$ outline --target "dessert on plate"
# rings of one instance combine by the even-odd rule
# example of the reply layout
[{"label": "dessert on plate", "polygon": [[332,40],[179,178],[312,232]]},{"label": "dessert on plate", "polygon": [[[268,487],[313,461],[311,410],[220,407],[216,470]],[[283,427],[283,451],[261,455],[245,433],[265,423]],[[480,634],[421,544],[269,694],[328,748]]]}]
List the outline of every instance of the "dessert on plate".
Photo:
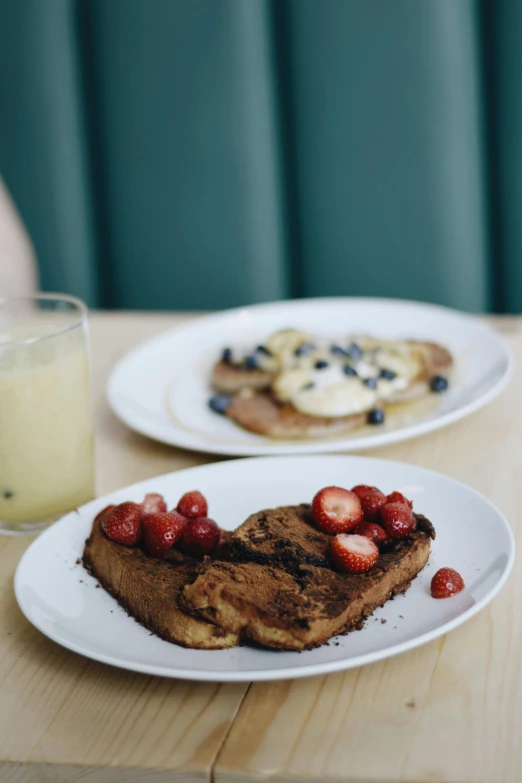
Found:
[{"label": "dessert on plate", "polygon": [[379,339],[366,335],[349,336],[334,340],[309,334],[298,329],[285,329],[272,334],[260,345],[247,351],[226,346],[212,370],[211,384],[215,393],[209,400],[210,409],[226,416],[248,431],[275,438],[317,437],[345,433],[366,423],[377,425],[384,423],[388,407],[447,390],[454,362],[450,350],[436,343],[419,341]]},{"label": "dessert on plate", "polygon": [[[374,486],[359,485],[350,490],[331,486],[318,491],[311,504],[279,507],[254,513],[232,533],[225,533],[208,515],[206,499],[197,491],[186,493],[171,512],[160,495],[147,495],[142,504],[128,502],[108,507],[98,514],[84,549],[83,564],[135,619],[163,639],[186,647],[211,650],[231,647],[243,642],[255,642],[272,649],[299,650],[317,647],[336,635],[362,627],[367,616],[399,592],[405,592],[428,560],[435,529],[425,517],[414,512],[410,501],[397,491],[387,496]],[[458,581],[446,573],[439,577],[432,591],[439,598],[459,591]]]}]

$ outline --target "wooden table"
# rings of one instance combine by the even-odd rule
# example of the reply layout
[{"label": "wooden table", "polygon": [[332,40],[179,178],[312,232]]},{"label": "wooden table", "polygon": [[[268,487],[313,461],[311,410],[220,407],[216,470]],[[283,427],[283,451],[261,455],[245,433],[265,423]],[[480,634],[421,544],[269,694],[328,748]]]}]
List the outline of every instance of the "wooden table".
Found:
[{"label": "wooden table", "polygon": [[[73,781],[123,781],[159,783],[206,780],[225,781],[348,781],[352,783],[520,783],[522,776],[522,575],[519,561],[503,593],[478,616],[446,637],[397,658],[348,672],[295,681],[253,684],[200,684],[159,679],[110,668],[64,650],[34,630],[18,611],[13,592],[13,573],[30,538],[0,538],[0,783],[58,783]],[[448,428],[413,441],[373,451],[374,455],[405,461],[442,471],[479,489],[507,515],[519,540],[522,534],[522,404],[520,372],[501,397],[484,410]],[[103,494],[121,486],[165,472],[203,463],[214,458],[159,445],[127,430],[108,410],[103,393],[110,368],[130,347],[188,316],[131,314],[93,314],[92,329],[97,427],[98,494]],[[522,319],[508,318],[493,321],[506,337],[522,366]]]}]

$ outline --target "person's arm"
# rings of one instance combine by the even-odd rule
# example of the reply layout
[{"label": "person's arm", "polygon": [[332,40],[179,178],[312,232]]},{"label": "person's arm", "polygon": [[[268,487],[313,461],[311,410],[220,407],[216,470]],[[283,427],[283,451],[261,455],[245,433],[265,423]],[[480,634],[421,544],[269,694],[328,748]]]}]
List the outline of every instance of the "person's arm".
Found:
[{"label": "person's arm", "polygon": [[35,256],[31,242],[19,215],[2,180],[0,178],[0,296],[21,296],[33,293],[37,287],[37,276]]}]

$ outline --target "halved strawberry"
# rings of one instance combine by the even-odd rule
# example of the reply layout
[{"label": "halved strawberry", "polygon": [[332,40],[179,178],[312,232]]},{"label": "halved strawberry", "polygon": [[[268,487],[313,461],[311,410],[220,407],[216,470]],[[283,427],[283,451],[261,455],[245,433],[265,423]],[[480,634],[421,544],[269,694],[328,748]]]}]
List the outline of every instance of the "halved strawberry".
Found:
[{"label": "halved strawberry", "polygon": [[386,503],[398,503],[403,505],[407,505],[411,509],[413,509],[413,502],[405,497],[403,494],[397,491],[395,491],[386,496]]},{"label": "halved strawberry", "polygon": [[361,573],[366,571],[372,567],[377,561],[379,556],[379,551],[375,543],[365,536],[354,534],[349,535],[345,534],[339,534],[334,539],[332,543],[331,553],[334,564],[339,570],[350,573]]},{"label": "halved strawberry", "polygon": [[167,512],[167,505],[163,495],[156,493],[147,493],[141,504],[143,514],[147,514],[163,512]]},{"label": "halved strawberry", "polygon": [[202,493],[196,490],[185,493],[178,502],[177,511],[188,519],[195,518],[206,517],[208,513],[208,504],[206,499]]},{"label": "halved strawberry", "polygon": [[106,509],[102,521],[102,527],[108,538],[117,543],[129,546],[136,545],[141,538],[142,532],[142,526],[141,521],[142,513],[140,504],[132,502],[124,502],[115,507]]},{"label": "halved strawberry", "polygon": [[364,536],[378,544],[390,539],[388,533],[384,530],[382,526],[376,523],[363,521],[354,528],[353,533]]},{"label": "halved strawberry", "polygon": [[386,496],[379,489],[375,488],[364,496],[361,502],[364,519],[368,521],[375,522],[379,521],[380,509],[386,504]]},{"label": "halved strawberry", "polygon": [[459,593],[465,588],[465,584],[460,574],[456,570],[446,567],[438,570],[432,579],[431,584],[431,596],[438,599],[450,597]]},{"label": "halved strawberry", "polygon": [[393,538],[402,538],[408,535],[412,530],[414,526],[414,520],[412,510],[406,505],[399,503],[388,503],[381,510],[381,518],[385,529]]},{"label": "halved strawberry", "polygon": [[187,525],[187,520],[175,510],[170,512],[161,512],[145,515],[142,519],[144,544],[147,552],[154,557],[160,557],[180,539]]},{"label": "halved strawberry", "polygon": [[368,485],[357,485],[353,487],[351,491],[355,493],[359,498],[361,500],[370,492],[377,489],[376,487]]},{"label": "halved strawberry", "polygon": [[363,518],[363,514],[360,500],[354,492],[335,486],[331,486],[321,489],[314,497],[312,503],[312,514],[319,528],[327,533],[334,534],[347,532],[353,529]]}]

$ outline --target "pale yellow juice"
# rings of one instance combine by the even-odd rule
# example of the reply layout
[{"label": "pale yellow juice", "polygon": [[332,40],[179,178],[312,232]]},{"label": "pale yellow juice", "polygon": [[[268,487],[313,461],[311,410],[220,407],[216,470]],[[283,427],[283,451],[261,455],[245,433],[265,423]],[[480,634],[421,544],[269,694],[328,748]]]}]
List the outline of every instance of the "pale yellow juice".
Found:
[{"label": "pale yellow juice", "polygon": [[51,519],[91,499],[94,495],[94,444],[90,389],[89,364],[85,336],[81,328],[26,345],[7,345],[13,336],[0,334],[0,521],[20,523]]}]

